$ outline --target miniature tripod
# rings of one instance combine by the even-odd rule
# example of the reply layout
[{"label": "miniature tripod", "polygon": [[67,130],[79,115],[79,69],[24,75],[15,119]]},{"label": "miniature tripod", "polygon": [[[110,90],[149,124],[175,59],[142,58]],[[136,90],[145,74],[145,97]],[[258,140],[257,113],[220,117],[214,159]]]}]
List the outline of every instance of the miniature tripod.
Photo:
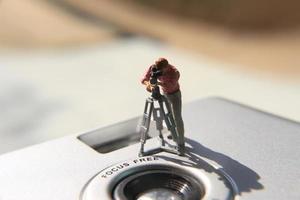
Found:
[{"label": "miniature tripod", "polygon": [[[168,100],[162,95],[156,93],[156,95],[151,94],[153,95],[152,96],[146,99],[143,116],[140,129],[141,138],[140,139],[141,145],[140,149],[139,156],[143,156],[147,154],[144,150],[144,146],[148,137],[148,133],[150,125],[152,112],[153,114],[153,118],[156,123],[156,127],[159,132],[159,136],[162,142],[162,146],[164,146],[165,142],[162,135],[163,124],[163,120],[164,120],[166,124],[168,129],[171,133],[172,137],[178,147],[178,139],[177,141],[178,136],[175,123]],[[169,149],[164,148],[160,147],[159,151],[166,151],[172,153],[178,154],[179,152]],[[158,101],[159,108],[155,108],[154,105],[154,101]]]}]

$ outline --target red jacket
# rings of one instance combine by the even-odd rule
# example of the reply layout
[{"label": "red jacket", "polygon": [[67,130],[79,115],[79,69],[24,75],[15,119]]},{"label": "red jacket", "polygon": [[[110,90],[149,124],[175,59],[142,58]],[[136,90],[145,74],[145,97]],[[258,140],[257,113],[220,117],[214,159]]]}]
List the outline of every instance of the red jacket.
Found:
[{"label": "red jacket", "polygon": [[[180,75],[179,71],[173,66],[169,64],[163,71],[163,74],[157,78],[161,84],[161,87],[165,95],[166,94],[171,94],[177,92],[180,88],[180,86],[178,82]],[[146,71],[143,76],[141,80],[141,84],[142,83],[145,81],[150,81],[151,71],[152,66],[150,66]]]}]

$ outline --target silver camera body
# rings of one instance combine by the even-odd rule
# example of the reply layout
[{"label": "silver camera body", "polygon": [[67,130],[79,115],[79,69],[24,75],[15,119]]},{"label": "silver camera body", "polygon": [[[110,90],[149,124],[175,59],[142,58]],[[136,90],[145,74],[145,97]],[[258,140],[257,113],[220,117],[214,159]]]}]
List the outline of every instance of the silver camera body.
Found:
[{"label": "silver camera body", "polygon": [[[86,133],[69,136],[30,147],[0,156],[0,200],[91,200],[201,200],[229,200],[233,199],[246,200],[278,200],[283,199],[296,200],[300,199],[300,161],[299,157],[300,147],[300,124],[236,103],[220,98],[210,98],[189,103],[183,107],[183,116],[185,124],[186,150],[186,156],[183,157],[164,152],[144,157],[138,157],[139,143],[139,136],[136,129],[139,117]],[[150,130],[151,138],[147,140],[146,147],[150,149],[159,146],[159,141],[155,134],[155,125]],[[173,145],[171,141],[167,141],[168,145]]]}]

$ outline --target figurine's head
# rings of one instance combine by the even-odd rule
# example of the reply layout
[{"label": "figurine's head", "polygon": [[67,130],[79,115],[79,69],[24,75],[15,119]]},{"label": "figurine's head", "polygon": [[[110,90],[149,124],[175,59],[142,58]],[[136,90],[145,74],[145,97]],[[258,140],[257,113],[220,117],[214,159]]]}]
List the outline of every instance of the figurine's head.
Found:
[{"label": "figurine's head", "polygon": [[159,58],[155,63],[157,67],[158,70],[161,70],[167,67],[169,64],[167,60],[168,59],[163,58]]}]

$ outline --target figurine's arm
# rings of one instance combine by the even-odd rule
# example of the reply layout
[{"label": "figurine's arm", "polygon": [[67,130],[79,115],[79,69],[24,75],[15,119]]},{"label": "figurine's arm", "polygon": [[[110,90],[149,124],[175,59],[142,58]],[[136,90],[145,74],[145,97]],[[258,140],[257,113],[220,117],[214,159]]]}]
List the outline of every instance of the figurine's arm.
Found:
[{"label": "figurine's arm", "polygon": [[149,81],[150,80],[151,72],[151,65],[145,72],[141,80],[141,83],[146,86],[146,90],[150,92],[151,92],[153,87],[151,85]]},{"label": "figurine's arm", "polygon": [[151,65],[145,72],[141,79],[141,83],[144,84],[147,82],[149,82],[151,74]]}]

